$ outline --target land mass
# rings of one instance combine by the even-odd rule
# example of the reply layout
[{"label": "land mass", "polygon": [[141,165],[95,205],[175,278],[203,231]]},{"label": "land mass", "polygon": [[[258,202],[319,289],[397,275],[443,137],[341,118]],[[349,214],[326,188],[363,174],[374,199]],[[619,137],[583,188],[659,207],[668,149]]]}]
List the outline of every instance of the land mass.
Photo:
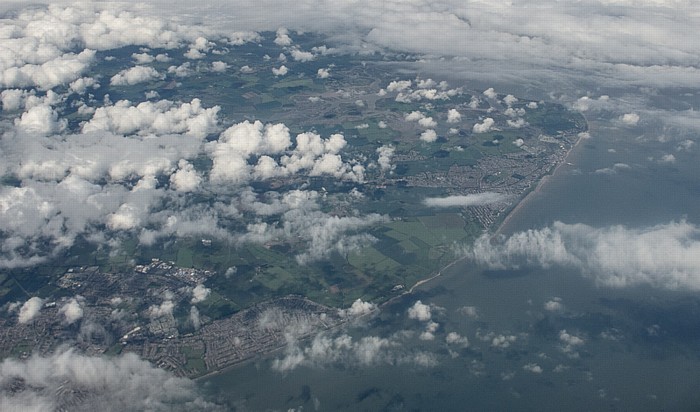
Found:
[{"label": "land mass", "polygon": [[[223,78],[204,71],[186,81],[172,74],[147,85],[168,99],[184,101],[196,97],[221,107],[225,118],[287,123],[294,133],[342,134],[347,143],[342,156],[353,159],[385,158],[364,171],[362,178],[351,181],[327,176],[287,176],[254,181],[248,189],[260,207],[274,208],[269,194],[304,190],[320,199],[317,214],[331,222],[373,220],[349,230],[332,251],[311,255],[315,240],[294,235],[258,241],[241,236],[235,240],[212,237],[173,237],[149,245],[131,237],[124,237],[118,247],[110,250],[82,238],[59,259],[31,268],[7,269],[0,273],[0,303],[9,315],[0,319],[0,355],[26,358],[32,353],[47,353],[67,344],[89,354],[117,354],[131,351],[180,376],[197,377],[250,360],[286,345],[290,324],[295,325],[297,339],[341,325],[362,313],[345,309],[355,302],[379,304],[413,291],[456,262],[455,245],[463,245],[498,226],[539,182],[564,162],[568,153],[588,127],[584,118],[558,104],[525,100],[502,94],[471,92],[427,79],[401,80],[382,63],[383,56],[334,56],[326,61],[320,56],[294,77],[280,78],[270,72],[269,56],[279,54],[279,47],[270,42],[241,46],[236,53],[216,56],[232,67],[249,68]],[[240,208],[240,219],[231,221],[226,229],[238,233],[251,222],[268,227],[285,228],[284,216]],[[425,200],[485,195],[496,195],[496,201],[433,206]],[[232,202],[238,194],[198,193],[187,201],[203,205]],[[41,307],[30,321],[19,321],[18,306],[31,297],[41,297]],[[136,99],[143,93],[143,85],[109,89],[113,97]],[[204,156],[191,160],[195,169],[205,177],[212,171],[211,159]],[[110,62],[128,62],[133,49],[111,51]],[[310,35],[297,39],[301,46],[311,49],[317,39]],[[332,66],[333,77],[318,79],[317,69]],[[4,176],[3,185],[18,185],[17,176]],[[79,316],[66,316],[67,306],[80,308]],[[80,112],[70,113],[72,123],[81,122]],[[112,66],[95,66],[95,75]],[[104,98],[107,90],[96,92],[96,99]]]}]

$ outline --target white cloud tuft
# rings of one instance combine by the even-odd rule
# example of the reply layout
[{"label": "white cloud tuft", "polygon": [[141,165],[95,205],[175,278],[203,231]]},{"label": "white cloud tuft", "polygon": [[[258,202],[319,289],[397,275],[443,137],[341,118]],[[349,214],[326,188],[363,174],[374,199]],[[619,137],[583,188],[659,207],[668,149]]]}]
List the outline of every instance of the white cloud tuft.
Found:
[{"label": "white cloud tuft", "polygon": [[430,320],[432,315],[431,312],[431,306],[424,304],[418,299],[408,310],[408,316],[410,319],[414,319],[425,322]]},{"label": "white cloud tuft", "polygon": [[620,121],[624,124],[630,126],[636,126],[640,120],[640,116],[638,114],[634,113],[626,113],[620,117]]},{"label": "white cloud tuft", "polygon": [[29,322],[36,317],[41,309],[44,301],[38,297],[32,297],[23,304],[20,309],[18,317],[18,323],[25,323]]},{"label": "white cloud tuft", "polygon": [[192,296],[191,303],[194,304],[202,302],[207,299],[211,292],[210,288],[206,288],[203,284],[198,284],[192,291]]},{"label": "white cloud tuft", "polygon": [[432,129],[428,129],[421,133],[419,139],[422,141],[429,143],[435,142],[437,139],[437,133]]},{"label": "white cloud tuft", "polygon": [[288,69],[286,66],[283,65],[278,68],[272,68],[272,72],[274,76],[283,76],[287,74],[289,70]]},{"label": "white cloud tuft", "polygon": [[495,123],[494,119],[493,119],[489,117],[489,118],[484,119],[482,123],[478,123],[474,124],[473,128],[473,132],[476,133],[485,133],[491,131]]},{"label": "white cloud tuft", "polygon": [[64,319],[67,324],[72,324],[79,320],[83,317],[83,310],[81,306],[76,298],[72,298],[59,309],[59,314],[64,315]]},{"label": "white cloud tuft", "polygon": [[447,115],[447,122],[450,123],[457,123],[461,121],[461,116],[460,112],[455,109],[449,109]]},{"label": "white cloud tuft", "polygon": [[162,77],[157,70],[151,67],[143,66],[136,66],[131,68],[122,70],[113,76],[110,80],[110,85],[115,86],[127,86],[161,79]]}]

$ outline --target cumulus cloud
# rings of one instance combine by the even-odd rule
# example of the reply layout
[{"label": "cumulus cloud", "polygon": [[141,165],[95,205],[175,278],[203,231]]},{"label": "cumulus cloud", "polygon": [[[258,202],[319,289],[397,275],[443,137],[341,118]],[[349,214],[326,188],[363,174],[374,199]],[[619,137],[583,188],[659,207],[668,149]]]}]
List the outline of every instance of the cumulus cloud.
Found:
[{"label": "cumulus cloud", "polygon": [[317,72],[317,77],[320,79],[325,79],[329,77],[330,75],[330,70],[325,68],[319,68]]},{"label": "cumulus cloud", "polygon": [[363,316],[373,313],[378,309],[377,305],[370,302],[366,302],[358,298],[353,303],[349,308],[340,311],[341,316],[346,316],[351,318]]},{"label": "cumulus cloud", "polygon": [[423,322],[430,321],[432,316],[431,311],[431,306],[424,304],[418,299],[408,310],[408,317],[411,319],[415,319]]},{"label": "cumulus cloud", "polygon": [[482,94],[488,98],[491,99],[495,99],[497,98],[497,94],[494,89],[495,88],[487,88]]},{"label": "cumulus cloud", "polygon": [[437,139],[437,133],[432,129],[428,129],[421,133],[419,137],[420,140],[429,143],[435,142]]},{"label": "cumulus cloud", "polygon": [[191,303],[194,304],[202,302],[207,299],[211,292],[211,290],[202,284],[198,284],[192,291],[192,296]]},{"label": "cumulus cloud", "polygon": [[315,55],[311,52],[305,51],[303,51],[297,48],[295,48],[290,51],[290,53],[294,61],[304,62],[308,62],[313,60],[315,59]]},{"label": "cumulus cloud", "polygon": [[636,126],[640,120],[640,116],[638,114],[634,113],[625,113],[627,114],[623,114],[620,118],[620,121],[624,124],[630,126]]},{"label": "cumulus cloud", "polygon": [[262,36],[258,33],[254,31],[239,31],[232,33],[229,37],[229,43],[233,45],[238,46],[242,45],[246,43],[252,42],[256,43],[262,41]]},{"label": "cumulus cloud", "polygon": [[395,151],[395,147],[384,145],[375,150],[379,154],[377,162],[381,170],[384,171],[393,170],[396,166],[390,163]]},{"label": "cumulus cloud", "polygon": [[151,134],[185,133],[198,138],[204,138],[208,134],[217,131],[219,106],[208,108],[202,107],[201,101],[195,98],[189,103],[178,104],[167,100],[162,100],[155,102],[146,101],[133,106],[128,100],[121,100],[113,105],[98,108],[90,120],[83,125],[82,129],[83,133],[87,133],[104,130],[119,134],[128,135],[137,133],[142,135]]},{"label": "cumulus cloud", "polygon": [[221,73],[226,71],[229,67],[230,66],[226,63],[222,61],[214,61],[216,62],[212,62],[212,71],[215,72]]},{"label": "cumulus cloud", "polygon": [[537,374],[541,374],[543,371],[542,367],[540,366],[536,363],[529,363],[525,365],[524,364],[523,369],[526,371]]},{"label": "cumulus cloud", "polygon": [[559,339],[561,343],[560,349],[569,356],[576,359],[579,355],[576,349],[584,345],[585,341],[581,338],[575,335],[569,333],[565,330],[561,330],[559,333]]},{"label": "cumulus cloud", "polygon": [[155,68],[144,66],[136,66],[131,68],[122,70],[109,79],[112,86],[127,86],[161,79],[161,76]]},{"label": "cumulus cloud", "polygon": [[200,185],[202,181],[201,177],[190,163],[183,159],[178,162],[178,170],[170,176],[171,187],[177,191],[182,192],[191,192],[196,190]]},{"label": "cumulus cloud", "polygon": [[276,32],[276,37],[274,41],[274,43],[278,45],[279,46],[290,46],[293,42],[289,35],[289,31],[285,28],[279,28]]},{"label": "cumulus cloud", "polygon": [[273,360],[272,368],[282,372],[292,370],[300,366],[320,367],[332,365],[355,368],[360,367],[371,367],[381,365],[399,365],[406,364],[424,367],[434,367],[438,362],[433,354],[422,352],[411,353],[402,348],[401,341],[397,337],[383,338],[376,336],[367,336],[357,339],[345,334],[334,337],[330,337],[318,333],[307,347],[301,348],[296,341],[290,341],[285,351],[284,357]]},{"label": "cumulus cloud", "polygon": [[509,347],[518,340],[515,335],[507,335],[499,334],[501,335],[496,335],[492,337],[490,342],[491,346],[497,348],[501,349],[505,349]]},{"label": "cumulus cloud", "polygon": [[76,298],[72,298],[60,308],[58,312],[64,316],[64,321],[68,324],[72,324],[79,320],[83,317],[83,309],[80,304]]},{"label": "cumulus cloud", "polygon": [[486,236],[476,241],[469,254],[474,261],[491,268],[504,269],[528,266],[541,267],[562,266],[575,267],[598,284],[613,287],[626,287],[645,284],[660,288],[675,290],[700,290],[700,229],[686,220],[642,228],[630,228],[619,226],[596,228],[583,224],[568,224],[556,222],[550,227],[517,233],[494,243]]},{"label": "cumulus cloud", "polygon": [[164,301],[159,305],[151,305],[148,310],[149,317],[153,319],[165,316],[172,316],[173,310],[176,304],[170,299]]},{"label": "cumulus cloud", "polygon": [[455,332],[449,332],[446,337],[446,343],[463,347],[468,347],[469,345],[469,341],[467,337],[462,336],[459,334]]},{"label": "cumulus cloud", "polygon": [[274,76],[283,76],[287,74],[289,70],[285,65],[283,65],[278,68],[272,68],[272,72]]},{"label": "cumulus cloud", "polygon": [[479,206],[509,201],[510,197],[501,193],[491,192],[483,192],[474,194],[450,196],[439,198],[435,197],[423,199],[423,202],[426,206],[439,208],[462,207]]},{"label": "cumulus cloud", "polygon": [[457,123],[461,121],[461,115],[459,111],[455,109],[449,109],[447,115],[447,122],[450,123]]},{"label": "cumulus cloud", "polygon": [[555,297],[550,300],[544,303],[544,309],[551,312],[560,312],[564,310],[564,304],[562,303],[562,299],[558,297]]},{"label": "cumulus cloud", "polygon": [[[258,121],[252,123],[245,121],[229,128],[221,134],[218,141],[209,143],[208,147],[213,161],[210,180],[217,182],[244,183],[251,179],[265,179],[282,176],[288,176],[305,171],[310,176],[330,175],[340,179],[360,181],[364,180],[364,166],[358,164],[352,165],[344,161],[339,153],[347,144],[344,137],[339,134],[331,135],[327,140],[314,133],[303,133],[296,136],[293,148],[288,128],[284,124],[266,125]],[[253,155],[259,155],[257,165],[248,164],[248,159]]]},{"label": "cumulus cloud", "polygon": [[66,128],[67,122],[64,118],[59,120],[57,112],[52,107],[47,104],[42,104],[30,108],[22,114],[20,118],[15,120],[15,125],[19,128],[29,133],[34,133],[43,135],[47,135],[59,132]]},{"label": "cumulus cloud", "polygon": [[492,130],[495,123],[494,119],[489,117],[489,118],[484,119],[482,123],[478,123],[474,124],[473,128],[473,132],[476,133],[484,133],[488,132]]},{"label": "cumulus cloud", "polygon": [[32,297],[23,304],[20,309],[18,316],[18,323],[25,323],[29,322],[36,317],[41,309],[43,304],[43,300],[38,297]]}]

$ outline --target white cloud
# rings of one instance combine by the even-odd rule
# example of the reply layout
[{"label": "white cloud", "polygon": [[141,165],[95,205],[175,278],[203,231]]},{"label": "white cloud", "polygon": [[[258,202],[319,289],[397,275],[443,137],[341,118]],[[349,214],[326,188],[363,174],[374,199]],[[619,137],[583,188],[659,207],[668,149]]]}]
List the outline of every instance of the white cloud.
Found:
[{"label": "white cloud", "polygon": [[445,208],[452,207],[464,207],[484,205],[508,201],[511,198],[507,195],[494,192],[485,192],[458,196],[451,196],[440,198],[426,198],[423,202],[426,206],[431,207]]},{"label": "white cloud", "polygon": [[535,363],[529,363],[523,366],[524,371],[525,370],[536,374],[541,374],[543,371],[542,367]]},{"label": "white cloud", "polygon": [[348,309],[340,310],[341,316],[354,317],[358,317],[367,315],[376,311],[378,307],[377,305],[370,302],[366,302],[358,298],[353,303]]},{"label": "white cloud", "polygon": [[201,177],[190,163],[183,159],[178,162],[178,170],[170,176],[171,187],[177,191],[182,192],[192,192],[198,189],[202,181]]},{"label": "white cloud", "polygon": [[249,42],[253,42],[258,43],[263,39],[259,33],[252,31],[241,31],[232,33],[229,37],[229,42],[233,45],[239,46]]},{"label": "white cloud", "polygon": [[429,143],[435,142],[437,139],[437,133],[432,129],[428,129],[421,133],[419,137],[420,140]]},{"label": "white cloud", "polygon": [[64,319],[67,324],[72,324],[79,320],[83,317],[83,309],[80,304],[76,298],[71,298],[68,302],[61,307],[58,312],[64,316]]},{"label": "white cloud", "polygon": [[[73,410],[104,410],[108,412],[126,410],[141,410],[210,411],[217,410],[217,406],[205,401],[198,395],[194,382],[184,378],[178,378],[169,372],[155,367],[131,353],[116,357],[92,357],[79,354],[72,350],[60,350],[48,356],[33,355],[24,360],[9,358],[0,363],[0,382],[11,382],[20,381],[26,383],[20,387],[11,389],[5,384],[0,390],[0,406],[4,410],[14,410],[18,408],[29,411],[49,411],[69,408]],[[67,400],[56,394],[77,391],[82,396],[71,396]]]},{"label": "white cloud", "polygon": [[527,123],[523,118],[519,118],[515,120],[512,120],[508,119],[507,122],[508,126],[518,129],[519,128],[521,128],[527,125]]},{"label": "white cloud", "polygon": [[201,320],[199,311],[196,306],[191,306],[189,319],[193,326],[195,330],[199,330],[201,326]]},{"label": "white cloud", "polygon": [[212,62],[212,71],[215,72],[221,73],[226,71],[229,67],[230,66],[226,63],[222,61],[214,61],[216,62]]},{"label": "white cloud", "polygon": [[459,334],[455,332],[451,332],[447,334],[446,339],[446,343],[453,345],[457,345],[463,347],[468,347],[469,345],[469,341],[467,337],[462,336]]},{"label": "white cloud", "polygon": [[418,122],[421,127],[428,128],[433,128],[437,127],[437,122],[432,119],[434,118],[430,117],[425,117],[419,120],[418,121]]},{"label": "white cloud", "polygon": [[400,81],[394,81],[390,82],[388,86],[386,87],[386,91],[391,92],[400,92],[405,90],[411,87],[413,81],[409,80],[402,80]]},{"label": "white cloud", "polygon": [[279,28],[276,33],[276,37],[274,41],[274,43],[278,45],[279,46],[290,46],[293,42],[291,38],[289,37],[288,33],[289,33],[287,29],[285,28]]},{"label": "white cloud", "polygon": [[458,312],[468,317],[473,319],[477,319],[479,317],[478,313],[478,309],[474,306],[463,306],[458,309]]},{"label": "white cloud", "polygon": [[132,53],[132,55],[131,56],[135,63],[140,65],[152,63],[155,59],[156,58],[152,55],[145,52],[143,53]]},{"label": "white cloud", "polygon": [[200,303],[207,299],[211,292],[211,290],[202,284],[198,284],[192,291],[192,296],[191,303],[193,304]]},{"label": "white cloud", "polygon": [[663,163],[671,164],[676,162],[676,157],[672,154],[665,154],[660,158],[660,162]]},{"label": "white cloud", "polygon": [[501,349],[505,349],[509,347],[518,340],[515,335],[505,335],[501,334],[499,335],[493,336],[490,343],[492,347]]},{"label": "white cloud", "polygon": [[113,86],[121,86],[134,85],[140,83],[149,82],[163,78],[162,77],[157,70],[151,67],[143,66],[136,66],[131,68],[122,70],[113,76],[110,80],[110,84]]},{"label": "white cloud", "polygon": [[577,349],[585,344],[585,341],[581,338],[575,335],[570,334],[565,330],[561,330],[559,333],[559,339],[562,344],[560,348],[562,352],[573,358],[578,358],[579,356]]},{"label": "white cloud", "polygon": [[395,147],[384,145],[375,150],[379,154],[377,162],[381,170],[384,171],[393,170],[396,166],[390,163],[395,151]]},{"label": "white cloud", "polygon": [[461,121],[461,114],[455,109],[449,109],[448,111],[447,118],[447,122],[450,123],[457,123]]},{"label": "white cloud", "polygon": [[23,304],[20,309],[18,317],[18,323],[25,323],[29,322],[36,317],[41,309],[44,302],[41,298],[37,297],[32,297]]},{"label": "white cloud", "polygon": [[199,99],[194,99],[189,103],[177,104],[167,100],[152,102],[148,101],[132,106],[131,102],[125,100],[119,101],[112,106],[101,107],[96,110],[93,116],[82,128],[83,133],[88,133],[103,130],[125,135],[138,133],[143,135],[154,134],[184,133],[202,139],[208,134],[217,131],[219,106],[203,108]]},{"label": "white cloud", "polygon": [[297,48],[295,48],[290,51],[291,55],[295,62],[296,61],[303,62],[307,62],[311,61],[315,59],[315,57],[313,53],[307,51],[303,51]]},{"label": "white cloud", "polygon": [[83,94],[90,88],[96,89],[100,87],[100,85],[94,78],[88,77],[82,77],[70,83],[69,88],[74,92],[79,94]]},{"label": "white cloud", "polygon": [[66,128],[68,122],[64,119],[58,119],[58,114],[52,107],[47,104],[43,104],[29,108],[20,118],[15,120],[15,125],[20,128],[29,133],[34,133],[43,135],[47,135],[60,132]]},{"label": "white cloud", "polygon": [[497,94],[493,88],[487,88],[482,94],[488,98],[491,99],[495,99],[497,98]]},{"label": "white cloud", "polygon": [[408,315],[410,319],[416,319],[425,322],[430,320],[432,315],[431,312],[431,306],[424,304],[418,299],[408,310]]},{"label": "white cloud", "polygon": [[638,114],[634,113],[626,113],[620,117],[620,121],[624,124],[630,126],[636,126],[640,120],[640,116]]},{"label": "white cloud", "polygon": [[483,237],[476,241],[470,253],[471,258],[485,266],[502,269],[526,266],[550,267],[554,265],[575,267],[581,270],[583,274],[594,279],[597,284],[613,287],[625,287],[646,284],[656,287],[675,290],[700,290],[700,228],[686,221],[682,221],[642,228],[630,228],[619,226],[596,228],[582,224],[565,224],[557,221],[551,227],[517,233],[496,243],[491,243],[488,237]]},{"label": "white cloud", "polygon": [[330,70],[326,68],[319,68],[317,72],[317,77],[320,79],[325,79],[329,77],[330,75]]},{"label": "white cloud", "polygon": [[274,68],[273,66],[272,71],[273,75],[278,76],[283,76],[287,74],[289,70],[286,66],[283,65],[278,68]]},{"label": "white cloud", "polygon": [[165,316],[172,316],[173,310],[176,304],[171,300],[165,300],[159,305],[151,305],[148,310],[149,317],[153,319]]},{"label": "white cloud", "polygon": [[562,299],[558,297],[555,297],[550,300],[544,303],[544,309],[551,312],[560,312],[564,310],[564,306],[562,302]]},{"label": "white cloud", "polygon": [[505,97],[504,97],[503,101],[509,108],[513,104],[519,100],[511,94],[509,94]]},{"label": "white cloud", "polygon": [[408,114],[403,118],[407,121],[417,121],[425,118],[425,115],[419,111],[414,111]]},{"label": "white cloud", "polygon": [[491,131],[495,123],[494,119],[489,117],[489,118],[484,119],[482,123],[478,123],[474,124],[473,128],[473,132],[476,133],[485,133]]}]

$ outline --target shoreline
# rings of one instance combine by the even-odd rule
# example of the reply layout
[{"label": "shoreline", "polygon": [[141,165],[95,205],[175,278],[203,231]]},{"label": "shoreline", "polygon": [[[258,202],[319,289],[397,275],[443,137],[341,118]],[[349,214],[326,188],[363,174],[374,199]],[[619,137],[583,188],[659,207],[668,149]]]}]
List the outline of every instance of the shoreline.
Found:
[{"label": "shoreline", "polygon": [[[503,230],[524,205],[528,203],[536,194],[540,193],[544,186],[558,171],[567,161],[576,147],[585,139],[578,135],[576,142],[567,150],[560,163],[555,166],[551,173],[546,174],[538,183],[535,188],[527,193],[524,197],[506,216],[494,232],[493,236],[501,235]],[[377,304],[377,308],[385,307],[398,299],[405,297],[406,295],[413,294],[416,289],[442,276],[443,272],[451,268],[460,262],[465,260],[469,257],[465,255],[458,257],[426,278],[419,280],[407,290],[400,294],[392,297],[384,302]],[[288,345],[284,344],[268,352],[251,357],[240,362],[226,367],[208,372],[198,377],[192,378],[193,381],[201,381],[226,372],[227,371],[255,361],[263,357],[267,357],[284,349]],[[348,322],[347,320],[328,328],[331,330],[341,327]],[[302,340],[308,339],[311,335],[299,338]],[[585,118],[588,131],[588,120]],[[360,316],[360,317],[369,316],[367,314]]]},{"label": "shoreline", "polygon": [[496,230],[495,229],[493,237],[504,234],[502,232],[522,207],[534,198],[537,194],[541,193],[543,188],[562,166],[566,164],[574,149],[578,147],[581,141],[585,138],[578,136],[576,142],[568,149],[561,162],[553,169],[551,173],[546,174],[538,183],[533,190],[529,191],[525,196],[507,215]]},{"label": "shoreline", "polygon": [[[560,163],[555,166],[551,173],[549,173],[542,177],[534,189],[528,192],[525,196],[507,215],[499,225],[497,229],[493,232],[493,237],[501,235],[503,231],[511,220],[516,216],[522,207],[530,201],[534,197],[542,191],[543,187],[547,184],[551,177],[555,176],[561,167],[566,164],[574,149],[578,147],[581,142],[584,138],[577,135],[577,139],[566,152]],[[465,260],[468,256],[461,256],[440,269],[433,275],[418,281],[407,291],[399,295],[394,297],[379,305],[380,307],[388,304],[396,299],[412,293],[417,288],[441,276],[442,272],[450,268],[459,262]],[[584,117],[586,124],[586,131],[589,131],[589,121]]]}]

